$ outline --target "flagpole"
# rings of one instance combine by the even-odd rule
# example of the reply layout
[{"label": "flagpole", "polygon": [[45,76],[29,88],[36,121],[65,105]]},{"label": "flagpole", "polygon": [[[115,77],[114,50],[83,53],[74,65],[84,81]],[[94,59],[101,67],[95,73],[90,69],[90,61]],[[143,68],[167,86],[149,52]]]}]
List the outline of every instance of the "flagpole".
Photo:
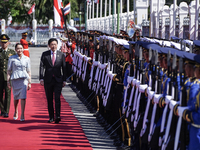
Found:
[{"label": "flagpole", "polygon": [[70,21],[71,19],[71,0],[69,1],[70,5]]},{"label": "flagpole", "polygon": [[66,17],[65,17],[63,8],[61,8],[62,13],[64,21],[65,27],[65,28],[67,32],[68,42],[69,40],[69,36],[66,22]]},{"label": "flagpole", "polygon": [[[33,16],[33,21],[35,18],[35,11],[34,9]],[[34,4],[35,6],[35,3]]]}]

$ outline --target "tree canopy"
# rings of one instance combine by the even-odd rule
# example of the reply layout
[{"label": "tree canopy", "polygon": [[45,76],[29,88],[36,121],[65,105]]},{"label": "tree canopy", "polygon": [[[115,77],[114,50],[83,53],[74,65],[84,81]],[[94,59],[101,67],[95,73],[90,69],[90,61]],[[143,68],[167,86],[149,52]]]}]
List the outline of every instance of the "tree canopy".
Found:
[{"label": "tree canopy", "polygon": [[[47,24],[49,20],[54,18],[53,5],[53,0],[10,0],[1,0],[0,3],[0,19],[4,19],[7,20],[10,12],[12,19],[12,23],[16,23],[31,24],[31,23],[33,16],[32,14],[30,15],[27,13],[28,11],[34,3],[34,1],[36,5],[35,8],[35,17],[39,23]],[[78,13],[80,6],[80,4],[84,2],[85,1],[77,0],[62,0],[63,4],[63,7],[67,5],[70,1],[71,5],[71,16],[72,20],[73,18],[78,17]]]}]

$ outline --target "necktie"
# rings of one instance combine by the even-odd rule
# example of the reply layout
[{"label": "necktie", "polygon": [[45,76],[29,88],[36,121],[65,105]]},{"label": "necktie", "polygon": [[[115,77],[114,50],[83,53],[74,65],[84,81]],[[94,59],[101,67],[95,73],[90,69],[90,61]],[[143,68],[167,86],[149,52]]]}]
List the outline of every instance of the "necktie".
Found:
[{"label": "necktie", "polygon": [[52,63],[54,66],[55,60],[55,53],[54,51],[52,58]]}]

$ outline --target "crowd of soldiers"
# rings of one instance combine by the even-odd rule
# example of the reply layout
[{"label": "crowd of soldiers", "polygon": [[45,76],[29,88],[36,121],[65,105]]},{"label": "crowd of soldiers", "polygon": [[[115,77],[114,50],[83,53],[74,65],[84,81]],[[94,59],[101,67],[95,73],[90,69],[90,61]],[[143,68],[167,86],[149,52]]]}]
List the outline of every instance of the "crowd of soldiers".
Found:
[{"label": "crowd of soldiers", "polygon": [[73,61],[72,64],[72,71],[69,77],[72,82],[71,86],[73,90],[77,92],[77,95],[87,107],[94,115],[99,123],[104,127],[105,131],[101,136],[105,139],[109,137],[114,139],[114,145],[119,148],[126,149],[142,150],[177,149],[186,150],[184,149],[195,150],[200,149],[200,110],[199,106],[200,84],[200,55],[198,55],[200,51],[200,41],[182,40],[173,36],[170,41],[147,37],[141,37],[139,30],[136,30],[132,39],[124,32],[118,35],[111,35],[94,30],[87,32],[71,32],[69,37],[77,45],[71,52]]}]

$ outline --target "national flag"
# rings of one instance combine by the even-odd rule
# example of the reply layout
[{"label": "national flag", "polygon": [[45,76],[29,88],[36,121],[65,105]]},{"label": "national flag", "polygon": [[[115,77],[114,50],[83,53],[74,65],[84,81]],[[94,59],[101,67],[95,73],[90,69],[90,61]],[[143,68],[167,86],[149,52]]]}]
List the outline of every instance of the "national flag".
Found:
[{"label": "national flag", "polygon": [[87,5],[91,5],[91,0],[87,0]]},{"label": "national flag", "polygon": [[62,29],[63,27],[64,21],[62,11],[61,7],[62,9],[63,7],[62,0],[54,0],[54,19],[55,25],[57,25],[61,26]]},{"label": "national flag", "polygon": [[95,3],[99,3],[99,0],[94,0]]},{"label": "national flag", "polygon": [[69,3],[64,7],[63,12],[64,10],[64,15],[70,14],[69,13],[71,9],[70,3]]},{"label": "national flag", "polygon": [[35,5],[34,3],[28,12],[29,15],[33,13],[34,11],[35,13]]}]

